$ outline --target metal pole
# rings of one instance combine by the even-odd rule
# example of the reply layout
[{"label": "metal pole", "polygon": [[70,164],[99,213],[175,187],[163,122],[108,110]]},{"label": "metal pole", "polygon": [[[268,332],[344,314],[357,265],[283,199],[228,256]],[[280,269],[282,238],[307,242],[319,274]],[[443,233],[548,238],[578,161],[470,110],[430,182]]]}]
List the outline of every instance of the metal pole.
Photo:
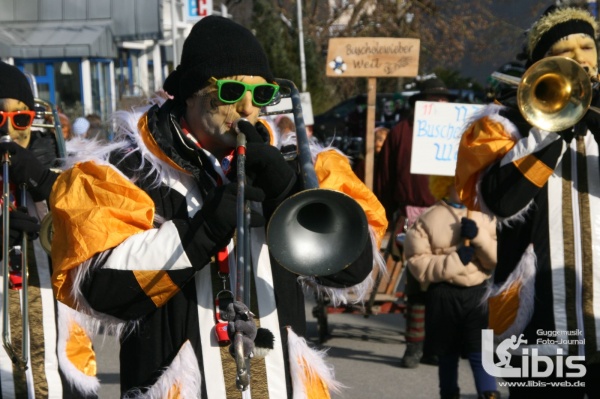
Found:
[{"label": "metal pole", "polygon": [[303,26],[302,7],[301,0],[297,0],[298,25],[299,39],[300,64],[301,74],[301,86],[302,92],[306,92],[306,88],[307,84],[306,79],[306,67],[304,46],[303,33]]},{"label": "metal pole", "polygon": [[170,4],[171,8],[171,28],[172,40],[173,62],[173,69],[175,69],[177,65],[178,60],[177,45],[176,41],[177,35],[177,22],[175,16],[176,11],[175,6],[175,0],[171,0]]}]

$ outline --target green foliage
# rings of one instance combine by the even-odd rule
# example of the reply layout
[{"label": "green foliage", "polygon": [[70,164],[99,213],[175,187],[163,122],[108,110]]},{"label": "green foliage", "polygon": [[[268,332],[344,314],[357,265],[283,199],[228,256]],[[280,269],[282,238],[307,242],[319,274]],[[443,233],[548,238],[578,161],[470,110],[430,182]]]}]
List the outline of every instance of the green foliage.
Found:
[{"label": "green foliage", "polygon": [[268,56],[271,68],[275,76],[279,78],[288,79],[294,81],[298,86],[300,79],[300,71],[297,33],[286,26],[279,16],[277,11],[268,0],[256,0],[254,6],[252,24],[252,28],[256,36],[263,46]]}]

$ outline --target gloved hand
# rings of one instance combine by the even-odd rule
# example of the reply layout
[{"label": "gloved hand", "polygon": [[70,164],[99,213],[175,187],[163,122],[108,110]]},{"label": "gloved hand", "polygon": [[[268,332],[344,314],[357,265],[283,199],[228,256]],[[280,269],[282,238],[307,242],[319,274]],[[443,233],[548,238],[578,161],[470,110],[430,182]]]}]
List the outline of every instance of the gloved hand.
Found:
[{"label": "gloved hand", "polygon": [[586,113],[583,118],[583,121],[586,125],[589,130],[596,136],[596,135],[600,135],[600,114],[590,109]]},{"label": "gloved hand", "polygon": [[[593,133],[595,137],[600,138],[600,113],[596,112],[589,108],[582,120],[590,131]],[[595,87],[592,91],[592,95],[591,106],[600,107],[600,89]]]},{"label": "gloved hand", "polygon": [[471,260],[474,254],[474,248],[471,246],[461,246],[457,251],[457,253],[462,263],[466,266]]},{"label": "gloved hand", "polygon": [[[225,315],[222,315],[223,319],[228,321],[228,335],[232,343],[235,342],[235,336],[238,331],[242,333],[243,348],[244,358],[253,357],[255,346],[254,341],[257,335],[257,328],[254,319],[254,315],[244,303],[235,300],[233,303],[229,304]],[[230,345],[230,352],[235,358],[235,345]]]},{"label": "gloved hand", "polygon": [[461,221],[461,237],[463,237],[469,239],[473,239],[477,236],[478,232],[478,227],[475,222],[471,219],[462,216]]},{"label": "gloved hand", "polygon": [[32,152],[22,147],[14,142],[8,142],[6,143],[0,143],[0,154],[7,152],[10,154],[10,158],[9,175],[11,182],[19,186],[23,184],[26,184],[35,201],[45,200],[49,197],[53,183],[56,180],[57,174],[44,167]]},{"label": "gloved hand", "polygon": [[[229,242],[237,225],[237,183],[230,183],[225,185],[217,187],[210,192],[207,197],[203,206],[194,218],[193,225],[200,217],[200,222],[205,223],[217,246],[223,247]],[[265,196],[261,189],[247,185],[245,187],[245,196],[247,200],[262,202]],[[251,212],[250,227],[256,227],[264,225],[265,220],[259,213]]]},{"label": "gloved hand", "polygon": [[26,208],[19,208],[9,212],[9,245],[10,247],[21,244],[23,233],[27,233],[33,240],[38,237],[40,229],[40,224],[37,218],[28,215]]},{"label": "gloved hand", "polygon": [[283,199],[291,189],[295,183],[296,179],[296,174],[292,168],[288,165],[279,149],[264,142],[257,130],[252,124],[246,121],[241,121],[237,124],[240,131],[245,134],[247,143],[246,150],[246,174],[251,184],[263,190],[267,200],[273,200],[277,201]]}]

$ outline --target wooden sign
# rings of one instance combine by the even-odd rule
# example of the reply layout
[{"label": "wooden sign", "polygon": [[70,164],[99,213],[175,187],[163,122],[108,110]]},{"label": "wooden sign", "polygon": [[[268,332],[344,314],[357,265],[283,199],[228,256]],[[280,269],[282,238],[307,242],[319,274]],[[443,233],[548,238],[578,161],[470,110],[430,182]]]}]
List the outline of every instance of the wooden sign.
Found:
[{"label": "wooden sign", "polygon": [[334,38],[329,40],[326,71],[326,76],[341,77],[403,77],[416,76],[418,72],[420,45],[420,39],[394,38],[366,38]]},{"label": "wooden sign", "polygon": [[461,136],[469,121],[483,106],[475,104],[416,101],[415,108],[410,173],[417,174],[451,176],[455,174],[458,149]]}]

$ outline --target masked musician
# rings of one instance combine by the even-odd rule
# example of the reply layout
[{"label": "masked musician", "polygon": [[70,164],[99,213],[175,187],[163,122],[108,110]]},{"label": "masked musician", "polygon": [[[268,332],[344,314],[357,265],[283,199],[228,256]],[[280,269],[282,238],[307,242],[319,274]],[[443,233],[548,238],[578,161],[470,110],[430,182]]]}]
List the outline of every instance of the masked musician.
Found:
[{"label": "masked musician", "polygon": [[[87,376],[76,370],[74,364],[69,361],[68,350],[60,336],[68,336],[58,322],[61,306],[57,307],[51,288],[51,268],[49,256],[42,249],[38,235],[41,220],[47,212],[46,198],[53,179],[48,179],[51,173],[47,168],[56,160],[55,140],[51,146],[45,134],[31,128],[35,117],[33,94],[25,75],[13,66],[0,61],[0,135],[10,135],[12,143],[0,145],[3,156],[8,150],[10,163],[9,174],[11,183],[8,197],[11,202],[9,216],[10,233],[8,238],[10,270],[0,278],[4,282],[4,278],[8,277],[8,300],[5,304],[0,296],[1,312],[7,311],[9,316],[8,330],[9,340],[13,347],[12,351],[4,345],[0,348],[0,398],[67,398],[86,397],[85,393],[91,393],[99,385],[91,367]],[[23,204],[21,190],[22,184],[27,184],[30,193]],[[28,348],[23,352],[23,328],[28,330]],[[21,252],[24,232],[28,236],[26,254]],[[22,261],[24,257],[28,273],[23,276]],[[22,310],[25,300],[30,308],[26,313]],[[67,367],[59,372],[58,363]],[[23,278],[28,278],[25,291],[23,283]],[[73,391],[74,386],[80,389],[83,393]],[[86,391],[85,384],[95,388]],[[27,158],[27,165],[18,162]],[[4,288],[4,284],[0,284],[0,293]],[[70,383],[64,379],[66,375]],[[31,173],[36,170],[41,173]],[[29,323],[24,323],[26,317]]]},{"label": "masked musician", "polygon": [[[491,325],[497,344],[522,334],[527,342],[512,354],[511,367],[531,367],[536,353],[547,357],[551,369],[541,376],[529,373],[513,380],[522,382],[528,379],[547,382],[558,381],[564,384],[543,388],[540,384],[509,388],[511,398],[526,398],[556,396],[578,398],[600,396],[600,308],[597,299],[600,294],[600,277],[598,237],[600,233],[600,160],[599,156],[600,128],[597,114],[589,109],[584,117],[564,130],[555,133],[530,125],[520,112],[513,96],[499,104],[489,105],[464,133],[458,155],[457,170],[457,188],[463,202],[472,209],[480,209],[495,216],[501,224],[498,239],[498,262],[494,277],[495,288],[488,299]],[[528,67],[536,62],[551,56],[563,56],[575,60],[595,79],[598,73],[598,54],[595,40],[598,33],[597,21],[584,9],[551,7],[533,25],[527,35]],[[591,84],[585,78],[581,85]]]},{"label": "masked musician", "polygon": [[[135,397],[227,398],[241,395],[236,386],[236,364],[226,343],[235,329],[244,335],[244,356],[250,356],[251,396],[276,398],[329,397],[329,391],[339,387],[321,354],[309,348],[304,339],[305,317],[302,283],[325,290],[329,296],[341,300],[350,291],[364,295],[368,291],[374,266],[384,266],[376,250],[387,226],[384,211],[374,195],[351,173],[348,160],[335,150],[319,152],[315,166],[323,187],[342,187],[360,203],[370,225],[371,238],[356,261],[334,275],[301,278],[272,260],[265,245],[265,221],[282,200],[299,190],[298,168],[286,162],[281,152],[267,142],[258,115],[261,107],[271,102],[277,90],[264,50],[249,30],[227,19],[210,15],[197,23],[185,41],[180,65],[168,77],[163,87],[173,98],[134,113],[117,113],[119,128],[113,143],[85,143],[73,166],[55,176],[50,198],[55,238],[52,244],[53,283],[56,296],[62,303],[89,315],[106,328],[115,328],[121,332],[120,363],[122,396]],[[228,273],[234,276],[233,236],[236,225],[235,145],[234,120],[248,119],[237,126],[247,136],[246,161],[246,199],[253,202],[251,245],[250,303],[237,302],[221,310],[221,302],[232,298],[220,292],[233,290]],[[224,319],[230,331],[215,330]]]}]

